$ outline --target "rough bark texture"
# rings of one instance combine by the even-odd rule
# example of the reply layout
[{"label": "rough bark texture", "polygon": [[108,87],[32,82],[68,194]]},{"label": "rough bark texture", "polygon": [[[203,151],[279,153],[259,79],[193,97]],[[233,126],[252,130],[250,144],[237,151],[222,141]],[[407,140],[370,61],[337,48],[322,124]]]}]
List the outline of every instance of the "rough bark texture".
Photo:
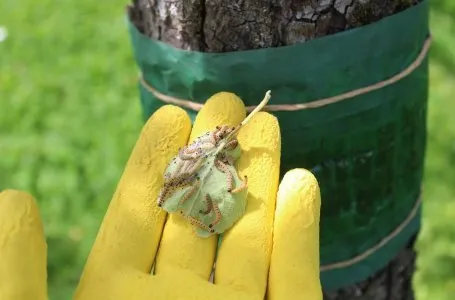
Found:
[{"label": "rough bark texture", "polygon": [[[206,52],[223,52],[282,46],[301,42],[372,23],[403,10],[422,0],[231,0],[227,1],[219,0],[133,0],[132,4],[129,8],[129,13],[134,23],[142,33],[182,49]],[[415,263],[415,253],[412,249],[414,244],[412,240],[408,247],[400,252],[398,256],[385,268],[363,282],[340,290],[324,294],[325,300],[414,300],[411,281]]]},{"label": "rough bark texture", "polygon": [[341,31],[371,23],[407,8],[422,0],[233,0],[227,1],[213,0],[134,0],[130,12],[137,27],[148,36],[161,40],[178,48],[207,52],[223,52],[288,45],[331,34]]}]

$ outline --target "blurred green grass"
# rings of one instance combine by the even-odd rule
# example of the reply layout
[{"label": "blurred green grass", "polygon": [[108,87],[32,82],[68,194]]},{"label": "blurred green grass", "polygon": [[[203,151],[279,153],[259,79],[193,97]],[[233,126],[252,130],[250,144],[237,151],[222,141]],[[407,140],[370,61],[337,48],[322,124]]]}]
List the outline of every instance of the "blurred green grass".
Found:
[{"label": "blurred green grass", "polygon": [[38,199],[48,239],[48,266],[51,299],[69,299],[78,280],[83,265],[115,187],[142,125],[142,118],[137,90],[137,72],[135,68],[126,27],[124,12],[125,1],[115,1],[104,3],[87,0],[71,1],[40,1],[38,5],[33,0],[15,1],[2,1],[0,3],[0,25],[8,29],[8,37],[0,45],[0,190],[7,188],[21,189],[30,192]]},{"label": "blurred green grass", "polygon": [[[70,299],[110,198],[142,125],[142,118],[136,84],[137,76],[124,18],[125,1],[117,0],[107,3],[86,0],[74,1],[40,1],[39,5],[30,0],[3,0],[0,4],[0,27],[7,28],[8,36],[0,45],[0,189],[13,188],[28,191],[38,198],[48,240],[48,263],[50,300]],[[418,299],[453,300],[455,292],[455,200],[455,127],[455,103],[451,97],[455,80],[455,3],[445,0],[432,2],[431,27],[434,37],[430,70],[429,130],[424,188],[425,199],[423,227],[417,245],[419,251],[418,266],[414,281]]]}]

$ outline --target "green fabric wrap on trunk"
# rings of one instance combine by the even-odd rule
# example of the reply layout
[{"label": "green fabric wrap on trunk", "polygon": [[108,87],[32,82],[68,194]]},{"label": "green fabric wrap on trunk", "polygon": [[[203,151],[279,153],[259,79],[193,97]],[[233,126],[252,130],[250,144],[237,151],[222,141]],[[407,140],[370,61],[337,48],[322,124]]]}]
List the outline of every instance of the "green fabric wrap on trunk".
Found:
[{"label": "green fabric wrap on trunk", "polygon": [[[426,139],[426,118],[428,90],[428,58],[422,64],[402,80],[378,90],[318,108],[287,112],[271,112],[278,118],[282,132],[282,152],[281,175],[292,168],[307,168],[314,173],[320,184],[322,197],[320,245],[321,267],[352,259],[373,247],[389,235],[408,217],[420,195]],[[146,81],[162,94],[201,103],[220,90],[234,92],[248,105],[257,105],[267,89],[272,91],[272,98],[269,104],[289,104],[304,103],[340,94],[385,80],[405,69],[414,61],[420,52],[428,35],[428,0],[418,5],[369,25],[291,46],[226,53],[205,53],[181,50],[143,35],[129,22],[130,33],[135,59]],[[397,235],[364,259],[340,268],[323,268],[321,278],[324,289],[336,289],[362,280],[387,264],[419,229],[420,207],[417,214]],[[145,119],[164,104],[139,84],[141,101]],[[188,110],[193,120],[197,112]]]}]

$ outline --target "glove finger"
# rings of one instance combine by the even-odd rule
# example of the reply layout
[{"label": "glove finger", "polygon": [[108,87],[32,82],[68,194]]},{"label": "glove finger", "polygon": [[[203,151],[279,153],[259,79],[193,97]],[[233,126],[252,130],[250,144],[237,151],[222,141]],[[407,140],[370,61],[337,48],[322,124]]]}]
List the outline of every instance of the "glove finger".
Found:
[{"label": "glove finger", "polygon": [[114,194],[87,262],[78,287],[77,296],[87,286],[95,286],[106,278],[110,276],[112,271],[124,267],[133,268],[139,271],[149,273],[155,257],[166,215],[157,205],[157,198],[164,179],[163,174],[168,162],[178,153],[178,149],[187,143],[191,128],[191,121],[185,111],[177,106],[165,105],[156,111],[149,119],[145,125],[133,150]]},{"label": "glove finger", "polygon": [[247,207],[244,215],[223,237],[218,253],[215,274],[215,284],[229,285],[238,290],[246,291],[263,299],[266,291],[267,279],[272,243],[272,232],[276,198],[279,180],[281,141],[279,124],[276,118],[269,113],[259,112],[239,133],[238,139],[242,149],[242,153],[238,163],[239,176],[248,176],[248,186]]},{"label": "glove finger", "polygon": [[273,300],[284,299],[322,299],[322,294],[319,275],[319,226],[321,201],[318,183],[314,176],[309,171],[302,169],[295,169],[286,173],[280,185],[277,200],[277,205],[275,214],[273,244],[267,298]]},{"label": "glove finger", "polygon": [[[217,236],[212,236],[208,238],[201,238],[197,236],[192,225],[177,214],[170,214],[164,228],[155,268],[155,274],[166,271],[166,267],[177,267],[192,270],[202,278],[208,280],[213,266],[217,243]],[[238,125],[245,117],[245,108],[243,102],[236,95],[229,93],[222,92],[214,95],[208,100],[198,114],[196,118],[190,138],[190,142],[205,132],[213,130],[216,126],[223,125]]]},{"label": "glove finger", "polygon": [[214,285],[208,281],[201,280],[200,277],[190,270],[184,270],[177,268],[167,267],[165,272],[161,272],[159,276],[150,276],[141,272],[132,271],[126,272],[114,272],[107,279],[99,284],[96,289],[92,289],[78,299],[91,300],[104,300],[108,299],[115,300],[201,300],[262,300],[264,299],[255,298],[241,291],[237,291],[226,287]]},{"label": "glove finger", "polygon": [[17,300],[33,299],[42,300],[47,299],[47,246],[45,240],[43,226],[35,199],[27,193],[13,190],[7,190],[0,193],[0,256],[1,260],[0,267],[0,299],[19,299]]}]

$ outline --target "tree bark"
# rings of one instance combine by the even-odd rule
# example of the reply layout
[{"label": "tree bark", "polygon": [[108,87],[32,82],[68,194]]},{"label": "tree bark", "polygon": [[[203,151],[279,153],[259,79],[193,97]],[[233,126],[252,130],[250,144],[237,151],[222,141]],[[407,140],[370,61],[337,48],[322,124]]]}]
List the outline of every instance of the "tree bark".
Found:
[{"label": "tree bark", "polygon": [[232,1],[210,0],[134,0],[130,10],[135,24],[142,33],[182,49],[206,52],[224,52],[282,46],[305,41],[368,24],[403,10],[422,0],[236,0]]},{"label": "tree bark", "polygon": [[[129,8],[130,17],[137,28],[145,35],[157,39],[181,49],[205,52],[224,52],[283,46],[306,41],[375,22],[385,17],[392,15],[420,2],[422,0],[232,0],[228,1],[218,0],[133,0],[132,4]],[[403,250],[384,268],[363,282],[335,291],[323,293],[326,300],[362,299],[375,300],[414,300],[411,281],[415,263],[414,240]]]}]

